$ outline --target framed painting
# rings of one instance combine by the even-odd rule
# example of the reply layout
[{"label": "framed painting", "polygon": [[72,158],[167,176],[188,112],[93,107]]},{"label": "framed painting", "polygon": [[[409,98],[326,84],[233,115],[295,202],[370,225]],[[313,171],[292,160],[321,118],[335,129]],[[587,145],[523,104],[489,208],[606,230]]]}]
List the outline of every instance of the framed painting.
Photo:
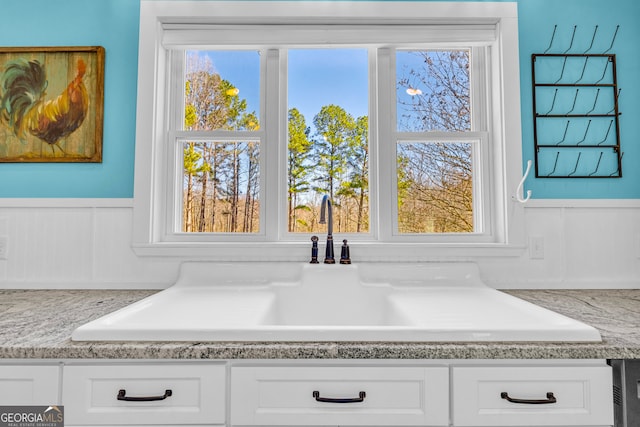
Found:
[{"label": "framed painting", "polygon": [[104,62],[105,52],[103,47],[0,47],[0,162],[102,162],[104,76]]}]

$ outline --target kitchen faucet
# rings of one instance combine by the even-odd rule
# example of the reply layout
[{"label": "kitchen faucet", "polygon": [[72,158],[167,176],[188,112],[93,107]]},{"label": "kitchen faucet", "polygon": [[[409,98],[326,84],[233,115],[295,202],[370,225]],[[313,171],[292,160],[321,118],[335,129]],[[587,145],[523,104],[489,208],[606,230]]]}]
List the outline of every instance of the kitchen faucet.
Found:
[{"label": "kitchen faucet", "polygon": [[[328,195],[324,195],[322,200],[320,216],[319,224],[327,224],[327,238],[325,255],[324,264],[335,264],[333,244],[333,238],[332,234],[333,230],[333,222],[332,203]],[[328,222],[326,216],[326,212],[328,209]]]}]

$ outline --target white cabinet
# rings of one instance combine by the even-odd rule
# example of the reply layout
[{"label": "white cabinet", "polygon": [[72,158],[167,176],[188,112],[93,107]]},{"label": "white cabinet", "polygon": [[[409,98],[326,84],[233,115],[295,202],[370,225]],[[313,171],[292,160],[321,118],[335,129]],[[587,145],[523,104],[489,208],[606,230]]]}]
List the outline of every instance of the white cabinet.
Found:
[{"label": "white cabinet", "polygon": [[55,405],[59,404],[59,398],[58,393],[59,387],[60,365],[43,366],[32,365],[2,365],[0,368],[0,405]]},{"label": "white cabinet", "polygon": [[330,425],[351,426],[356,425],[383,426],[446,426],[449,422],[449,370],[447,366],[417,367],[383,366],[368,367],[350,366],[311,366],[277,367],[269,366],[235,367],[231,368],[231,425],[258,425],[262,426],[277,425]]},{"label": "white cabinet", "polygon": [[195,424],[212,425],[225,423],[226,393],[226,368],[224,364],[212,364],[190,363],[179,364],[167,363],[146,363],[148,364],[112,365],[70,365],[64,367],[63,394],[63,402],[65,409],[66,425],[188,425]]},{"label": "white cabinet", "polygon": [[612,374],[609,366],[586,366],[582,367],[562,366],[499,366],[493,367],[485,366],[463,367],[452,368],[452,422],[456,426],[601,426],[613,424]]},{"label": "white cabinet", "polygon": [[538,361],[502,360],[387,360],[302,360],[142,361],[110,361],[72,360],[49,365],[32,362],[0,365],[0,405],[64,405],[66,426],[133,426],[137,425],[235,427],[264,426],[372,426],[477,427],[612,426],[613,420],[612,372],[604,360],[542,360]]}]

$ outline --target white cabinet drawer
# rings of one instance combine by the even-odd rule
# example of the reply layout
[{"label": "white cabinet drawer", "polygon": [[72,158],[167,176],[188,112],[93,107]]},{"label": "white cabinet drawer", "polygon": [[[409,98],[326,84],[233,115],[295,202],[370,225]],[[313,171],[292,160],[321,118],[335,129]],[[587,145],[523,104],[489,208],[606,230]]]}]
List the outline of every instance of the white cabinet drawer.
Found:
[{"label": "white cabinet drawer", "polygon": [[[63,400],[67,425],[136,424],[162,425],[167,424],[225,424],[225,407],[226,369],[224,365],[206,364],[155,364],[133,365],[73,365],[64,367]],[[150,397],[156,400],[139,401]]]},{"label": "white cabinet drawer", "polygon": [[231,371],[231,425],[396,425],[446,426],[449,422],[448,406],[449,402],[448,367],[342,367],[326,366],[322,367],[233,367]]},{"label": "white cabinet drawer", "polygon": [[[600,426],[613,424],[612,374],[609,366],[569,367],[557,366],[551,367],[453,367],[453,425],[458,426],[537,426],[578,425],[583,426],[596,425]],[[531,403],[526,401],[549,401],[555,399],[556,403]],[[510,401],[506,398],[524,400]]]},{"label": "white cabinet drawer", "polygon": [[60,368],[57,366],[22,366],[9,365],[5,366],[0,366],[0,405],[55,405],[59,404],[58,397],[58,389]]}]

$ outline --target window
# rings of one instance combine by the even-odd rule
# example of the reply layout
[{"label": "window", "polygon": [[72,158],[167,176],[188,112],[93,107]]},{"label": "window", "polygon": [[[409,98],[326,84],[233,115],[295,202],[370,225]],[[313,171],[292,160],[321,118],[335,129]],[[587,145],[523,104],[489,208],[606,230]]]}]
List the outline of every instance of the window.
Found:
[{"label": "window", "polygon": [[[260,229],[260,174],[259,159],[263,136],[260,130],[259,110],[260,92],[260,51],[203,51],[185,51],[174,59],[176,64],[184,64],[172,79],[185,82],[184,89],[175,94],[181,98],[171,103],[184,107],[171,110],[177,116],[176,121],[184,116],[184,124],[176,131],[175,141],[178,146],[178,152],[182,151],[182,167],[183,187],[173,202],[180,214],[179,223],[175,228],[175,232],[194,233],[258,233]],[[239,96],[241,87],[244,96]]]},{"label": "window", "polygon": [[488,138],[484,137],[487,126],[483,119],[477,119],[477,112],[482,110],[482,96],[471,98],[471,90],[482,86],[482,80],[477,77],[485,74],[481,66],[472,67],[472,57],[487,54],[481,49],[458,49],[424,50],[397,50],[395,55],[397,89],[395,142],[397,146],[397,234],[450,233],[481,233],[487,228],[481,218],[481,200],[490,197],[488,192],[478,190],[481,181],[478,177],[488,170],[486,149],[483,153],[481,148],[488,144]]},{"label": "window", "polygon": [[369,53],[367,48],[332,47],[309,49],[287,49],[287,108],[288,112],[287,159],[287,206],[288,218],[287,231],[291,233],[322,233],[324,226],[318,223],[321,198],[326,194],[333,202],[334,233],[369,233],[369,128],[368,124],[369,108]]},{"label": "window", "polygon": [[522,213],[507,197],[518,182],[521,159],[515,5],[508,4],[452,3],[342,3],[345,7],[328,9],[327,4],[301,3],[252,3],[252,9],[233,2],[157,2],[142,0],[141,17],[134,247],[142,254],[210,255],[233,259],[300,259],[307,255],[302,249],[312,234],[322,235],[327,229],[318,223],[320,198],[329,194],[334,206],[334,233],[357,243],[363,259],[380,257],[382,246],[395,245],[398,259],[445,252],[456,255],[462,247],[470,251],[512,247],[521,237],[517,225]]}]

